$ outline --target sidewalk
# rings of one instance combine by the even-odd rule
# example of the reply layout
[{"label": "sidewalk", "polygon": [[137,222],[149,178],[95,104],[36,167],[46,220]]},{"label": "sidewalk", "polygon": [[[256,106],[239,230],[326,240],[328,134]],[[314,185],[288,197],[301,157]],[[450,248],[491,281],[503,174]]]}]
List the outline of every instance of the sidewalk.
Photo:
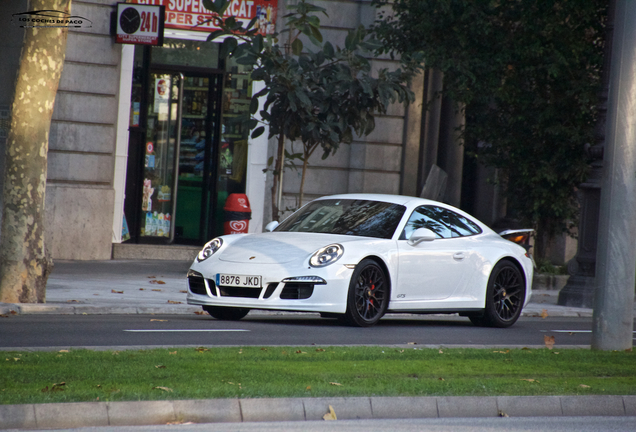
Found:
[{"label": "sidewalk", "polygon": [[[187,289],[185,277],[191,262],[183,261],[136,260],[110,260],[108,261],[57,261],[47,284],[46,303],[40,304],[12,304],[0,303],[0,314],[16,313],[21,314],[169,314],[190,314],[202,309],[198,306],[187,305],[185,299]],[[553,317],[592,317],[592,309],[557,306],[558,290],[548,289],[534,289],[531,301],[523,310],[523,316],[539,316],[546,313]]]}]

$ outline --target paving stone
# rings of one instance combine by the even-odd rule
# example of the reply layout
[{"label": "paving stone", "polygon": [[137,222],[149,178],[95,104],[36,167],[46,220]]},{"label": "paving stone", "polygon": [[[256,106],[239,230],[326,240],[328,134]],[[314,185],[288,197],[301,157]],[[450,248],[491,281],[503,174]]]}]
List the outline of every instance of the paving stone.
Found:
[{"label": "paving stone", "polygon": [[175,415],[177,421],[200,423],[241,422],[241,409],[238,399],[212,399],[210,400],[178,400],[173,402]]},{"label": "paving stone", "polygon": [[439,397],[437,400],[439,417],[494,417],[498,415],[497,402],[496,397]]},{"label": "paving stone", "polygon": [[38,428],[75,428],[87,426],[109,426],[107,407],[105,403],[93,402],[87,403],[51,403],[35,405],[35,414]]},{"label": "paving stone", "polygon": [[262,399],[242,399],[239,401],[244,422],[271,421],[301,421],[305,420],[305,415],[303,405],[301,399],[289,398],[264,398]]},{"label": "paving stone", "polygon": [[436,397],[370,397],[373,418],[391,419],[416,418],[438,418],[437,401]]},{"label": "paving stone", "polygon": [[373,415],[371,409],[371,403],[369,397],[354,397],[352,398],[303,398],[302,400],[304,405],[306,418],[308,420],[323,420],[323,416],[329,412],[329,406],[331,405],[335,412],[338,420],[353,419],[372,419]]},{"label": "paving stone", "polygon": [[30,404],[25,404],[23,405],[0,405],[0,429],[33,429],[37,428],[34,405]]},{"label": "paving stone", "polygon": [[561,403],[564,416],[625,416],[625,409],[622,396],[561,396]]},{"label": "paving stone", "polygon": [[169,422],[174,422],[177,420],[175,415],[173,402],[169,401],[137,401],[133,402],[108,402],[108,415],[111,426],[125,426],[144,425],[165,424]]},{"label": "paving stone", "polygon": [[497,404],[498,410],[506,414],[511,417],[539,416],[543,417],[552,416],[562,416],[560,396],[503,396],[497,398]]}]

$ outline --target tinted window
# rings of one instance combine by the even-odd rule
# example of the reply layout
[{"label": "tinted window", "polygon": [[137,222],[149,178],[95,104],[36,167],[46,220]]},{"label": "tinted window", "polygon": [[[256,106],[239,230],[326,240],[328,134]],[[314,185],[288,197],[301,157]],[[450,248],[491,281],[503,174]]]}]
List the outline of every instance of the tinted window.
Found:
[{"label": "tinted window", "polygon": [[423,206],[416,209],[410,217],[399,239],[408,239],[415,230],[419,228],[428,228],[437,234],[438,238],[451,238],[467,236],[478,234],[482,232],[479,226],[472,221],[450,210],[441,207],[433,206]]},{"label": "tinted window", "polygon": [[321,200],[313,202],[297,211],[277,227],[276,231],[326,233],[383,238],[388,239],[392,237],[405,211],[405,206],[383,202],[364,200],[346,200]]}]

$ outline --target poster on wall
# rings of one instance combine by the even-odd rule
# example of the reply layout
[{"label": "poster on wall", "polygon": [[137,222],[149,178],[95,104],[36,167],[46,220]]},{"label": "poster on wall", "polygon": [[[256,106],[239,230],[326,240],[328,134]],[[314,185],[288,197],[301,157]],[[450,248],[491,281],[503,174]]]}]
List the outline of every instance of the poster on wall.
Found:
[{"label": "poster on wall", "polygon": [[[202,0],[132,0],[132,4],[146,5],[161,4],[165,6],[165,29],[172,29],[207,33],[218,28],[212,19],[214,14],[204,7]],[[223,16],[233,16],[246,25],[252,18],[257,17],[256,26],[259,33],[265,35],[274,33],[277,15],[278,0],[233,0]]]},{"label": "poster on wall", "polygon": [[151,5],[141,5],[126,3],[117,3],[117,13],[113,17],[113,27],[115,31],[116,39],[116,43],[145,45],[162,46],[163,42],[165,15],[165,7],[159,5],[155,6]]}]

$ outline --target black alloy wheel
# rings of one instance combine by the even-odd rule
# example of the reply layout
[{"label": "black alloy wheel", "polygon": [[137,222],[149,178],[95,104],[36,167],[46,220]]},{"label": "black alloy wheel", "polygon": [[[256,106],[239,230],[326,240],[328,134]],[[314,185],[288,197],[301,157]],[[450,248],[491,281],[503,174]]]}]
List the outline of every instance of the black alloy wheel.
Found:
[{"label": "black alloy wheel", "polygon": [[347,323],[354,326],[365,327],[371,326],[377,323],[385,313],[388,305],[390,286],[386,275],[383,269],[374,261],[370,259],[363,259],[356,267],[350,281],[347,303],[347,310],[344,318]]},{"label": "black alloy wheel", "polygon": [[486,307],[483,315],[470,317],[471,322],[476,325],[483,326],[504,328],[512,326],[518,319],[521,313],[525,300],[525,283],[519,268],[510,261],[504,260],[498,263],[493,269],[490,276],[486,293]]},{"label": "black alloy wheel", "polygon": [[209,313],[213,317],[219,320],[231,321],[235,321],[239,320],[243,318],[249,313],[250,309],[246,308],[227,307],[211,306],[202,306],[203,310]]}]

